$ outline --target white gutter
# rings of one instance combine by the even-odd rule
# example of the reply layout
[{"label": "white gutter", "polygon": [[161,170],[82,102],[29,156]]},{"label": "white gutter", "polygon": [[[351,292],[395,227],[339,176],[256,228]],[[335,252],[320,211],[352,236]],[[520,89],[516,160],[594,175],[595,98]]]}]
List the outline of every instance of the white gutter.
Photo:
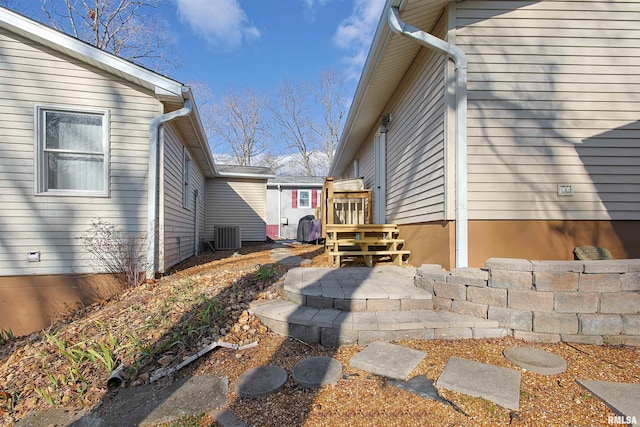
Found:
[{"label": "white gutter", "polygon": [[217,177],[224,178],[236,178],[259,179],[270,179],[275,178],[276,174],[258,174],[246,173],[226,172],[218,172]]},{"label": "white gutter", "polygon": [[468,218],[467,195],[467,65],[466,54],[457,46],[447,42],[400,20],[398,7],[390,7],[388,14],[388,22],[392,31],[411,38],[421,44],[444,54],[453,60],[455,66],[456,98],[455,112],[456,116],[456,205],[455,211],[456,221],[456,268],[468,267]]},{"label": "white gutter", "polygon": [[159,168],[160,126],[175,119],[189,115],[193,109],[193,102],[189,88],[183,86],[182,91],[182,95],[185,100],[183,108],[169,113],[157,116],[150,122],[149,147],[149,153],[148,162],[149,166],[148,183],[148,191],[147,222],[148,226],[147,233],[147,278],[154,278],[157,270],[157,261],[156,256],[159,238],[157,229],[159,212],[159,196],[158,191],[159,181]]}]

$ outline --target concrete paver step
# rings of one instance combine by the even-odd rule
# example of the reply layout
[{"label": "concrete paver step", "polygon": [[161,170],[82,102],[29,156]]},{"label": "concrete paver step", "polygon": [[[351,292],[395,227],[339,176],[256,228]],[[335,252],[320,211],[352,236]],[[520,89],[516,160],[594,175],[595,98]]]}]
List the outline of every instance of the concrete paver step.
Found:
[{"label": "concrete paver step", "polygon": [[437,380],[436,387],[442,388],[489,400],[508,409],[519,410],[521,372],[516,370],[456,357],[451,357]]},{"label": "concrete paver step", "polygon": [[623,424],[636,426],[640,424],[640,384],[630,383],[621,383],[590,380],[578,380],[577,382],[583,387],[603,400],[615,413],[619,414],[619,417],[607,420],[609,424]]},{"label": "concrete paver step", "polygon": [[307,342],[333,346],[343,344],[357,344],[364,345],[376,341],[400,340],[405,339],[470,338],[474,336],[474,331],[478,330],[486,334],[488,330],[501,331],[497,321],[482,319],[450,312],[427,310],[366,312],[356,312],[332,309],[323,309],[305,306],[282,300],[260,300],[251,305],[250,312],[258,316],[265,325],[280,334],[293,336]]},{"label": "concrete paver step", "polygon": [[288,271],[284,284],[284,293],[287,299],[299,304],[322,309],[328,308],[358,312],[363,311],[389,311],[427,309],[433,309],[432,295],[428,292],[415,286],[413,280],[416,269],[393,266],[371,268],[359,267],[342,269],[322,268],[295,268]]}]

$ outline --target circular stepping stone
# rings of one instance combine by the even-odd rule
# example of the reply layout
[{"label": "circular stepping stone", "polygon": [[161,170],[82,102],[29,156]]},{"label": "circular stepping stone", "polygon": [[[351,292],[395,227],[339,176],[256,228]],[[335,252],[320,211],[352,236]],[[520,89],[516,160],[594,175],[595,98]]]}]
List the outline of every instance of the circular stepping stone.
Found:
[{"label": "circular stepping stone", "polygon": [[318,356],[305,359],[297,363],[292,370],[292,375],[295,382],[302,386],[309,388],[319,388],[322,386],[337,383],[342,374],[343,367],[336,359],[329,357]]},{"label": "circular stepping stone", "polygon": [[504,356],[512,363],[520,367],[528,370],[532,372],[544,375],[553,375],[563,373],[567,368],[567,364],[564,359],[550,352],[533,348],[521,347],[506,348],[503,352]]},{"label": "circular stepping stone", "polygon": [[267,365],[249,370],[240,375],[236,381],[236,391],[239,396],[245,398],[254,398],[274,393],[281,389],[288,377],[287,373],[282,367],[271,365]]}]

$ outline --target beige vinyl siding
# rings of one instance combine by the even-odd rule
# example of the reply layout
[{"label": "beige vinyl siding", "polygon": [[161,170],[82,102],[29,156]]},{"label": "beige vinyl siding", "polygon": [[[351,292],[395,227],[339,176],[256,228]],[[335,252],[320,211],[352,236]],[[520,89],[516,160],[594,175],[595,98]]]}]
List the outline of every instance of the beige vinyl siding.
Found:
[{"label": "beige vinyl siding", "polygon": [[[456,43],[467,53],[469,62],[469,219],[612,219],[623,220],[640,219],[640,125],[638,121],[640,108],[640,4],[636,2],[585,1],[581,2],[555,1],[524,3],[505,1],[465,1],[457,4]],[[557,196],[557,184],[571,184],[574,196]]]},{"label": "beige vinyl siding", "polygon": [[266,180],[248,179],[214,178],[206,180],[206,232],[207,240],[213,240],[215,226],[240,226],[242,241],[266,241]]},{"label": "beige vinyl siding", "polygon": [[[367,141],[361,148],[358,153],[356,158],[359,158],[359,168],[360,176],[358,177],[352,176],[355,178],[363,177],[365,188],[373,188],[374,184],[375,168],[375,161],[373,141],[375,133],[372,133],[367,139]],[[353,174],[353,161],[351,167],[351,174]]]},{"label": "beige vinyl siding", "polygon": [[[438,220],[444,219],[445,203],[444,193],[445,175],[444,121],[445,117],[445,86],[444,82],[445,56],[423,47],[391,101],[390,111],[392,119],[386,142],[387,222],[404,224]],[[443,38],[445,33],[444,19],[441,19],[434,30],[436,36]]]},{"label": "beige vinyl siding", "polygon": [[[0,131],[3,136],[0,148],[0,275],[63,274],[92,272],[96,270],[77,238],[88,229],[93,219],[101,218],[132,234],[146,233],[146,195],[149,121],[161,112],[162,107],[153,94],[137,90],[129,84],[101,72],[9,34],[1,30],[0,36]],[[109,132],[110,138],[109,197],[78,197],[34,195],[34,108],[37,104],[108,110],[110,115]],[[31,263],[25,260],[29,251],[41,251],[41,262]]]},{"label": "beige vinyl siding", "polygon": [[164,272],[168,268],[185,259],[194,255],[194,242],[196,230],[195,218],[196,214],[195,199],[193,195],[193,190],[198,190],[199,194],[200,223],[203,224],[204,202],[202,198],[204,194],[204,176],[191,156],[192,162],[191,175],[192,191],[191,205],[188,209],[183,206],[183,154],[184,146],[179,135],[170,123],[164,126],[163,135],[164,135],[162,176],[163,182],[162,190],[163,200],[161,207],[163,215],[160,221],[161,227],[160,232],[163,237],[163,241],[160,246],[161,253],[160,260],[160,271]]}]

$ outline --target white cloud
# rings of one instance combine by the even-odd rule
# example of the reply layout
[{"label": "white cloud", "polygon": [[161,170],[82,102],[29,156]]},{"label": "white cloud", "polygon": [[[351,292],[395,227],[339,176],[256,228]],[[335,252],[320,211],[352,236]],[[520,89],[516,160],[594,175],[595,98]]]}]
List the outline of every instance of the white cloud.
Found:
[{"label": "white cloud", "polygon": [[243,42],[259,39],[261,35],[260,31],[249,22],[246,14],[239,4],[237,0],[176,0],[178,15],[181,20],[189,25],[198,36],[204,39],[213,47],[224,50],[233,50],[239,48]]},{"label": "white cloud", "polygon": [[352,14],[341,22],[336,31],[333,38],[334,43],[340,48],[347,51],[349,55],[343,59],[348,67],[347,74],[348,78],[357,79],[359,76],[367,56],[368,51],[383,10],[386,0],[354,0],[354,5]]}]

